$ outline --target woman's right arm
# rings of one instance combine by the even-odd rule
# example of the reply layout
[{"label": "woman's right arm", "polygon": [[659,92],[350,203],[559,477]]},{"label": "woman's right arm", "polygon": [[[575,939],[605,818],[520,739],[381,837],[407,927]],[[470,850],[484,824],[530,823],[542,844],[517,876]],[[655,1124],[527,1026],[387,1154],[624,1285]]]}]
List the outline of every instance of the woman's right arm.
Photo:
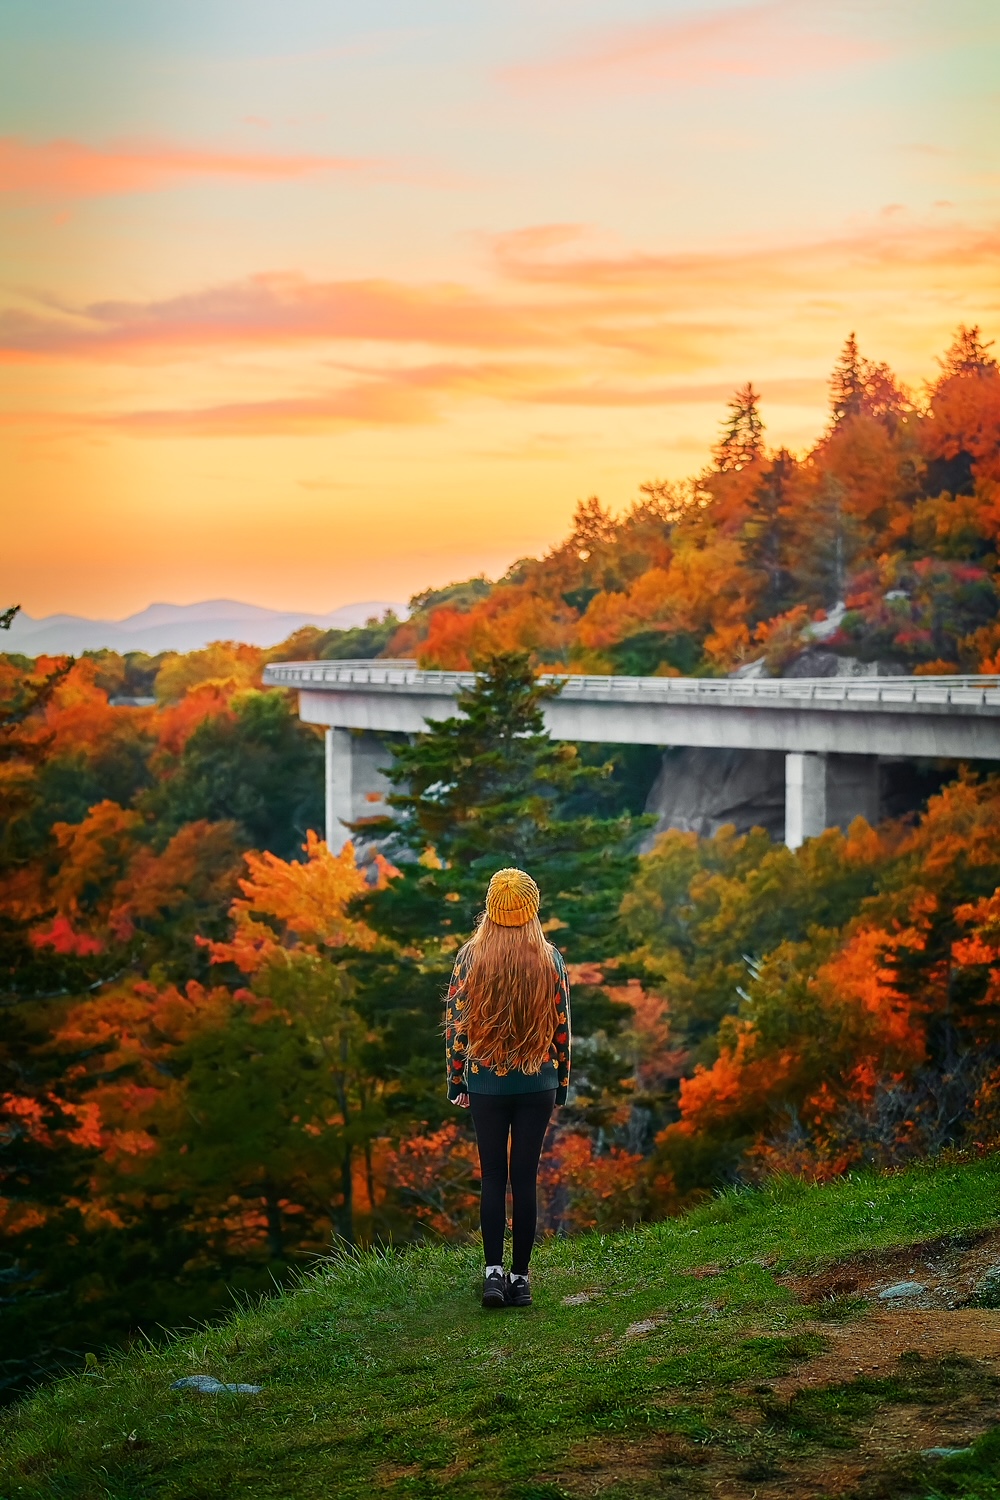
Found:
[{"label": "woman's right arm", "polygon": [[566,1103],[570,1074],[572,1041],[569,979],[561,955],[555,950],[556,956],[556,964],[558,979],[558,990],[557,994],[558,1016],[555,1038],[557,1080],[556,1105],[562,1105]]}]

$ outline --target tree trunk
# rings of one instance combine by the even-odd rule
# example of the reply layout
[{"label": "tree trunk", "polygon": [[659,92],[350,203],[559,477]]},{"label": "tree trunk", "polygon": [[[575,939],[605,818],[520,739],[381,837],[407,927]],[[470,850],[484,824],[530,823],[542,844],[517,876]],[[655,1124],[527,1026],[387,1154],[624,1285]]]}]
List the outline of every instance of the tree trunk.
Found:
[{"label": "tree trunk", "polygon": [[341,1169],[342,1205],[339,1215],[339,1233],[342,1239],[351,1244],[355,1244],[353,1216],[353,1150],[350,1144],[344,1146]]}]

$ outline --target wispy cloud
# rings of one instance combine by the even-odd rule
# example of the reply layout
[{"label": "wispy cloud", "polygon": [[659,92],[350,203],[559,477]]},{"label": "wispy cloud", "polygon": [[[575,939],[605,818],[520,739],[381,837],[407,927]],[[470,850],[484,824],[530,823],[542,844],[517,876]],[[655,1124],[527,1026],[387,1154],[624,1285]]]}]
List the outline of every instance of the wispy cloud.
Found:
[{"label": "wispy cloud", "polygon": [[482,362],[462,363],[442,362],[406,367],[343,384],[325,391],[261,400],[249,400],[197,406],[165,406],[81,419],[86,423],[144,436],[232,436],[291,435],[369,426],[425,424],[441,419],[446,398],[517,399],[535,391],[553,378],[554,370],[545,366]]},{"label": "wispy cloud", "polygon": [[[587,252],[585,232],[572,226],[550,226],[495,236],[491,243],[498,267],[507,281],[585,291],[640,294],[657,290],[669,300],[660,306],[683,305],[694,309],[693,289],[708,297],[714,289],[770,291],[786,295],[808,287],[815,294],[836,284],[836,276],[875,279],[890,272],[923,271],[932,266],[969,270],[994,266],[1000,246],[1000,225],[972,228],[952,223],[914,222],[889,223],[883,220],[850,233],[779,245],[740,246],[710,251],[652,253],[627,251],[602,255]],[[896,218],[898,205],[891,205],[890,219]]]},{"label": "wispy cloud", "polygon": [[[370,426],[426,424],[442,419],[447,405],[456,399],[514,401],[536,406],[613,408],[721,404],[732,395],[732,382],[619,384],[594,381],[554,364],[442,363],[411,367],[315,394],[197,406],[162,407],[82,419],[85,424],[146,437],[263,436],[307,434]],[[824,399],[825,383],[814,379],[788,379],[762,383],[765,398],[787,404],[809,404]],[[305,488],[334,488],[330,483],[299,481]]]},{"label": "wispy cloud", "polygon": [[294,273],[270,273],[168,299],[146,302],[112,300],[39,312],[15,309],[0,313],[0,352],[24,355],[87,357],[137,357],[148,351],[164,357],[195,348],[240,344],[258,346],[350,340],[409,343],[472,348],[535,346],[551,338],[552,323],[559,320],[558,310],[505,304],[502,299],[451,284],[420,285],[386,281],[315,281]]},{"label": "wispy cloud", "polygon": [[433,421],[437,414],[428,393],[402,381],[391,380],[362,384],[321,395],[211,404],[195,407],[163,407],[120,413],[111,417],[90,419],[89,425],[145,437],[240,437],[298,435],[372,426],[400,426]]},{"label": "wispy cloud", "polygon": [[[66,421],[143,436],[197,436],[285,434],[433,423],[472,403],[604,409],[721,405],[736,384],[751,377],[775,405],[823,408],[824,366],[816,367],[817,350],[830,363],[850,327],[892,329],[890,345],[871,348],[879,358],[920,345],[927,360],[925,327],[934,324],[934,348],[947,336],[949,322],[986,320],[993,304],[1000,229],[911,222],[897,212],[854,234],[804,243],[659,254],[626,249],[597,253],[585,233],[570,226],[540,226],[491,240],[493,278],[483,289],[450,283],[320,282],[298,274],[267,274],[162,300],[111,299],[74,308],[46,301],[0,313],[0,359],[45,365],[60,361],[141,367],[150,399],[115,412],[67,413]],[[151,367],[164,360],[179,363],[193,375],[179,401]]]},{"label": "wispy cloud", "polygon": [[36,197],[93,197],[158,190],[187,179],[213,177],[276,180],[299,178],[318,173],[354,173],[374,168],[379,164],[358,158],[215,150],[162,143],[126,143],[99,148],[73,139],[36,143],[17,137],[0,137],[0,192]]},{"label": "wispy cloud", "polygon": [[769,78],[841,67],[883,56],[886,48],[869,39],[850,35],[829,24],[829,13],[801,0],[761,0],[757,3],[723,6],[666,20],[613,27],[591,35],[582,45],[551,57],[502,69],[501,78],[514,89],[531,91],[561,86],[629,86],[667,82],[684,86],[712,84],[740,78]]},{"label": "wispy cloud", "polygon": [[590,350],[668,365],[671,373],[697,370],[718,359],[720,346],[735,340],[751,318],[768,321],[777,306],[786,319],[803,308],[838,310],[841,288],[893,296],[908,279],[989,275],[1000,251],[1000,230],[909,222],[898,205],[889,214],[854,234],[795,244],[660,254],[628,250],[596,254],[581,231],[569,226],[545,226],[497,236],[489,243],[495,275],[489,287],[381,280],[318,281],[297,273],[268,273],[159,300],[108,299],[77,306],[46,298],[0,311],[0,360],[112,360],[127,364],[182,360],[215,349],[269,350],[371,344],[503,353]]}]

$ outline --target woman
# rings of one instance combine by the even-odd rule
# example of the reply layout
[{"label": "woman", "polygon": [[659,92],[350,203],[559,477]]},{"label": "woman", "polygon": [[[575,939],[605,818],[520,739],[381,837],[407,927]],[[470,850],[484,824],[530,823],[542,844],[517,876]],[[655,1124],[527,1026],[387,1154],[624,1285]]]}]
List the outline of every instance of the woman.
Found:
[{"label": "woman", "polygon": [[[560,953],[546,940],[538,920],[539,890],[532,877],[517,869],[503,869],[494,875],[488,887],[485,911],[473,935],[458,954],[448,994],[445,1021],[449,1100],[472,1111],[481,1165],[481,1226],[486,1263],[482,1307],[530,1306],[529,1261],[536,1229],[536,1176],[542,1144],[554,1105],[565,1103],[570,1068],[570,1008],[568,979]],[[505,1277],[502,1263],[508,1177],[513,1198],[513,1248],[511,1272]]]}]

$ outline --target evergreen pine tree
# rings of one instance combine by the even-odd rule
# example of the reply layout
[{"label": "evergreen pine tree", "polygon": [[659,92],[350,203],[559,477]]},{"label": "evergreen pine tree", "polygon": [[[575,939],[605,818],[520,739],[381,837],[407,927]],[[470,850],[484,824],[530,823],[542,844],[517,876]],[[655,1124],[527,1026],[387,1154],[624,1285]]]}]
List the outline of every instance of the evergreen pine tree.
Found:
[{"label": "evergreen pine tree", "polygon": [[574,745],[552,741],[544,729],[543,707],[561,691],[561,684],[538,682],[526,654],[502,652],[485,663],[473,684],[458,697],[456,716],[433,722],[408,745],[397,748],[388,775],[398,789],[388,798],[393,813],[380,825],[367,821],[357,831],[368,839],[374,835],[400,872],[386,887],[356,901],[357,913],[384,939],[377,949],[348,955],[357,1009],[380,1038],[377,1065],[387,1084],[383,1104],[391,1117],[433,1120],[447,1113],[442,1086],[441,1004],[455,951],[470,934],[483,907],[487,883],[496,870],[513,864],[525,868],[538,882],[542,896],[540,916],[553,941],[574,960],[608,958],[618,950],[618,908],[636,864],[634,849],[638,834],[652,819],[574,815],[586,787],[608,774],[609,768],[582,766]]},{"label": "evergreen pine tree", "polygon": [[364,918],[388,938],[429,949],[469,933],[482,906],[487,883],[495,870],[512,864],[529,870],[543,892],[542,920],[556,918],[575,957],[607,955],[621,897],[634,866],[633,846],[643,821],[626,815],[612,818],[571,814],[567,805],[586,785],[609,774],[610,767],[583,766],[573,744],[553,741],[544,729],[544,706],[561,692],[560,683],[538,681],[525,654],[510,652],[494,656],[458,699],[456,716],[429,724],[427,730],[396,750],[388,776],[398,789],[387,798],[393,812],[381,827],[364,826],[369,836],[375,831],[402,872],[387,888],[364,900]]},{"label": "evergreen pine tree", "polygon": [[860,355],[855,333],[851,332],[846,341],[831,377],[830,388],[830,400],[832,417],[835,425],[847,418],[861,413],[864,409],[865,383],[864,362]]},{"label": "evergreen pine tree", "polygon": [[768,619],[785,611],[795,602],[795,588],[789,564],[794,550],[794,538],[789,509],[789,482],[795,470],[795,461],[788,449],[781,449],[764,468],[751,498],[749,514],[741,532],[745,561],[753,572],[758,585],[754,610],[754,621]]},{"label": "evergreen pine tree", "polygon": [[713,450],[717,470],[722,473],[737,472],[762,458],[764,425],[759,412],[759,395],[749,382],[738,390],[728,404],[729,415],[722,425],[722,435]]},{"label": "evergreen pine tree", "polygon": [[860,355],[855,334],[851,332],[831,376],[830,391],[832,422],[834,429],[846,419],[864,415],[876,419],[894,431],[899,420],[912,409],[910,398],[886,363],[870,361]]},{"label": "evergreen pine tree", "polygon": [[980,376],[997,372],[997,359],[988,352],[994,342],[984,343],[981,338],[979,324],[968,327],[961,323],[958,328],[952,343],[943,359],[937,361],[943,370],[938,385],[954,376]]}]

